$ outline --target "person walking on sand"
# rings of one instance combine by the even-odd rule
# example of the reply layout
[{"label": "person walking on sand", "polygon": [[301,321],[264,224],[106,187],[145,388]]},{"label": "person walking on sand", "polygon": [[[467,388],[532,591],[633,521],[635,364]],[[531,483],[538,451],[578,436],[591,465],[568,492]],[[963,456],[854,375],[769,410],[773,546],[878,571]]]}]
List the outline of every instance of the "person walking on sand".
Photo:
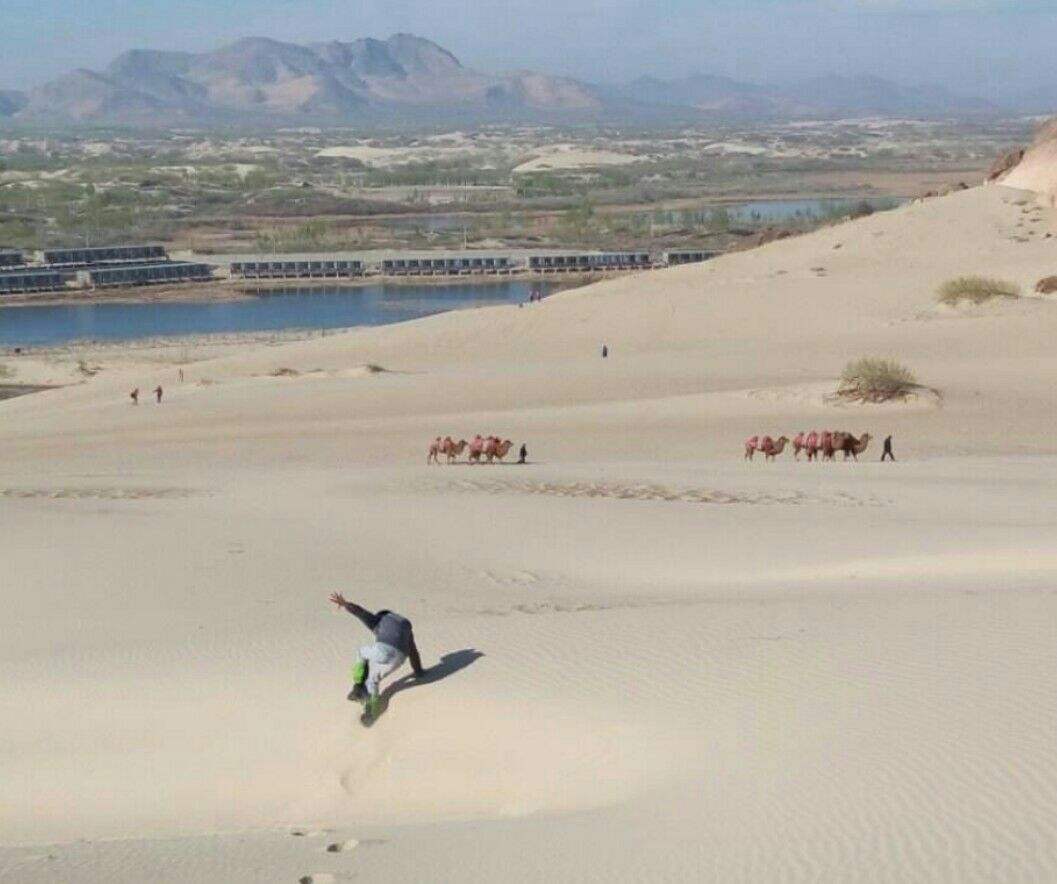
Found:
[{"label": "person walking on sand", "polygon": [[608,348],[607,344],[603,343],[601,353],[601,357],[605,360],[608,356]]},{"label": "person walking on sand", "polygon": [[133,389],[130,393],[130,397],[134,405],[138,405],[139,391],[139,387]]},{"label": "person walking on sand", "polygon": [[159,405],[162,401],[163,391],[161,385],[158,385],[153,391],[156,396],[157,402]]},{"label": "person walking on sand", "polygon": [[523,443],[520,448],[519,453],[519,457],[518,464],[526,464],[527,460],[527,455],[528,453],[526,444]]},{"label": "person walking on sand", "polygon": [[347,699],[365,702],[365,708],[360,721],[366,726],[373,724],[382,711],[380,682],[408,660],[416,677],[421,677],[425,673],[415,641],[411,622],[406,618],[387,609],[373,613],[354,603],[348,602],[341,593],[334,592],[329,599],[332,603],[354,615],[373,633],[375,641],[359,649],[359,657],[353,668],[353,686]]},{"label": "person walking on sand", "polygon": [[887,459],[891,459],[894,463],[895,460],[892,448],[892,436],[888,435],[885,439],[883,445],[883,453],[880,461],[883,462]]}]

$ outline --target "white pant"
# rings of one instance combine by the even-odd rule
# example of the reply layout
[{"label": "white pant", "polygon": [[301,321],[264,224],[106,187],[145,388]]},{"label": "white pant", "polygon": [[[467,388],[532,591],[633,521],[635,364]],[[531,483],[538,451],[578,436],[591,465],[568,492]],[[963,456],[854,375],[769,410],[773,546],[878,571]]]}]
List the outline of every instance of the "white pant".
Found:
[{"label": "white pant", "polygon": [[368,662],[368,673],[366,683],[367,690],[373,696],[378,696],[380,688],[380,682],[404,663],[406,655],[395,647],[381,642],[377,642],[362,647],[359,652],[361,658]]}]

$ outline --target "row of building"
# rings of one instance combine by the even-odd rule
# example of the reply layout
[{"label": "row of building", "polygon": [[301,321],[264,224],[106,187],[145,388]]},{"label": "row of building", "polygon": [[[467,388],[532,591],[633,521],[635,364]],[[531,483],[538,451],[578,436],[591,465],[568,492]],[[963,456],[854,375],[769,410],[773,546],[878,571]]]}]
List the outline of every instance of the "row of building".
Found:
[{"label": "row of building", "polygon": [[0,251],[0,295],[38,292],[63,291],[70,288],[88,289],[212,280],[214,268],[211,264],[172,260],[162,245],[122,245],[114,246],[39,250],[30,258],[23,251],[10,249]]},{"label": "row of building", "polygon": [[[505,275],[516,273],[581,273],[640,270],[703,261],[716,254],[701,250],[669,250],[655,258],[650,252],[623,252],[511,255],[482,255],[451,257],[391,257],[371,264],[355,259],[280,260],[232,261],[228,267],[231,277],[245,279],[349,279],[372,275],[387,277],[416,276]],[[162,246],[152,245],[120,246],[40,250],[31,261],[19,250],[0,250],[0,294],[59,291],[69,288],[96,288],[207,281],[213,278],[214,266],[208,263],[173,261]]]},{"label": "row of building", "polygon": [[258,261],[232,262],[229,267],[232,276],[251,279],[348,278],[363,276],[365,272],[364,262],[357,260],[333,260],[299,261],[269,260]]},{"label": "row of building", "polygon": [[36,263],[56,268],[73,269],[140,264],[161,263],[171,261],[163,245],[130,245],[95,247],[51,249],[40,250],[35,253]]},{"label": "row of building", "polygon": [[34,269],[0,270],[0,294],[16,294],[53,291],[57,292],[69,289],[94,289],[208,281],[214,278],[212,265],[194,262],[168,262],[146,265],[96,267],[85,270],[65,271]]},{"label": "row of building", "polygon": [[0,269],[16,268],[21,267],[26,263],[24,254],[21,250],[0,249]]},{"label": "row of building", "polygon": [[701,250],[668,250],[655,259],[649,252],[628,252],[545,254],[516,257],[500,255],[486,255],[459,257],[393,257],[371,264],[360,261],[316,260],[267,260],[230,262],[229,269],[231,277],[248,279],[348,278],[368,275],[401,276],[507,275],[520,272],[545,273],[581,273],[638,270],[703,261],[713,257],[715,253]]}]

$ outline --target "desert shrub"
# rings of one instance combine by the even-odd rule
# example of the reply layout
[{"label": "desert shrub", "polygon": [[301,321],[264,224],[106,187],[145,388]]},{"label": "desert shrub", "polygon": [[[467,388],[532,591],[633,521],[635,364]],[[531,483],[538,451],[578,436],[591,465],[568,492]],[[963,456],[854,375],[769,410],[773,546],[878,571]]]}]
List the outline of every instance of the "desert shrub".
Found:
[{"label": "desert shrub", "polygon": [[849,363],[842,372],[838,393],[843,397],[855,400],[873,402],[881,402],[904,397],[918,387],[916,378],[909,369],[892,360],[872,357],[864,357]]},{"label": "desert shrub", "polygon": [[1020,296],[1020,288],[1014,283],[997,279],[979,276],[964,276],[946,281],[938,290],[938,299],[941,304],[955,305],[964,299],[978,305],[994,298],[1016,298]]},{"label": "desert shrub", "polygon": [[8,366],[0,362],[0,379],[6,379],[10,378],[14,376],[14,371]]},{"label": "desert shrub", "polygon": [[1050,276],[1040,279],[1036,284],[1035,291],[1040,294],[1051,294],[1057,291],[1057,276]]}]

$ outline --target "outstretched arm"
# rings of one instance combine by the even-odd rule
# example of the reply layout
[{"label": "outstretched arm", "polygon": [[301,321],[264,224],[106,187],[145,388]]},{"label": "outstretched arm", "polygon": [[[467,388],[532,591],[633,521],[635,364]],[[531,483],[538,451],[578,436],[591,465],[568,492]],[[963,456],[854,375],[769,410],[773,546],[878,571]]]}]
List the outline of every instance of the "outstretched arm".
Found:
[{"label": "outstretched arm", "polygon": [[414,673],[417,677],[421,677],[425,671],[422,665],[420,655],[415,642],[413,632],[410,637],[410,644],[408,657]]},{"label": "outstretched arm", "polygon": [[373,631],[380,619],[377,615],[369,611],[354,603],[347,601],[342,594],[335,592],[330,597],[330,601],[357,617],[369,630]]}]

